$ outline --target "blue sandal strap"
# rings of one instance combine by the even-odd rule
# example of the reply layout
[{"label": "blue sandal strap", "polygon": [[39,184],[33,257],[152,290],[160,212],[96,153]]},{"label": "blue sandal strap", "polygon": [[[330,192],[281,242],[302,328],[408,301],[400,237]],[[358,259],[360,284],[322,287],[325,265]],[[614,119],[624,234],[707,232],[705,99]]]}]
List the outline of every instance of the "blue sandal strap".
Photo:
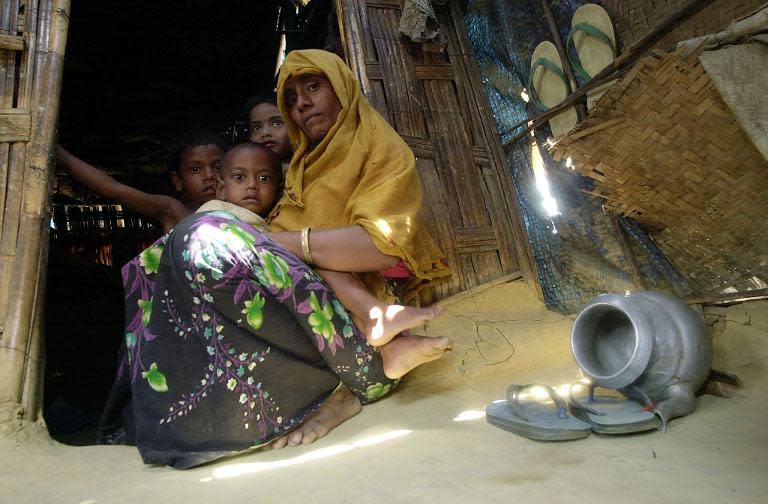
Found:
[{"label": "blue sandal strap", "polygon": [[568,417],[567,412],[567,405],[564,400],[560,397],[554,389],[545,385],[528,384],[524,385],[511,385],[507,391],[507,401],[514,415],[530,423],[529,417],[525,413],[519,402],[520,398],[520,393],[524,390],[538,386],[544,389],[552,400],[557,408],[557,416],[561,419],[565,419]]},{"label": "blue sandal strap", "polygon": [[605,414],[598,410],[592,408],[581,402],[573,393],[573,388],[577,386],[588,386],[589,392],[588,399],[588,403],[595,403],[594,395],[594,391],[596,387],[595,383],[590,383],[587,385],[580,383],[570,385],[569,390],[569,402],[573,408],[581,410],[597,416],[602,416]]},{"label": "blue sandal strap", "polygon": [[562,80],[566,87],[566,95],[570,93],[570,85],[566,77],[561,68],[554,64],[551,60],[544,58],[539,58],[532,64],[528,81],[528,89],[531,99],[536,107],[540,110],[544,112],[548,111],[550,107],[547,106],[542,103],[533,85],[533,77],[535,72],[540,66],[554,73]]}]

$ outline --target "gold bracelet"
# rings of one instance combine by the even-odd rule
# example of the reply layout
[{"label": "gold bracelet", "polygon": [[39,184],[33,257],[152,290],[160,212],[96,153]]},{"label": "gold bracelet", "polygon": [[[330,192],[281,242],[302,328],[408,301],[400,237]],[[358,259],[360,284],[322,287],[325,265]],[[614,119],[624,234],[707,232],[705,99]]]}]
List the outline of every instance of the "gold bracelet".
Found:
[{"label": "gold bracelet", "polygon": [[301,246],[303,253],[305,263],[309,265],[313,265],[313,261],[310,253],[309,240],[309,235],[311,228],[307,227],[301,231]]}]

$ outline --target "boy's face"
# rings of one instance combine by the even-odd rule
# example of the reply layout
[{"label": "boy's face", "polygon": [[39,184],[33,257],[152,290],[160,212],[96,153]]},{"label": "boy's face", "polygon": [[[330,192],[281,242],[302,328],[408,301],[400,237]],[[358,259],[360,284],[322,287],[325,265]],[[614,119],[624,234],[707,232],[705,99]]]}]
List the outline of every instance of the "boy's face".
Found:
[{"label": "boy's face", "polygon": [[258,104],[251,109],[249,114],[250,140],[256,143],[260,143],[274,152],[278,157],[282,161],[291,157],[292,152],[288,135],[288,131],[284,124],[283,120],[277,107],[270,103],[264,102]]},{"label": "boy's face", "polygon": [[311,75],[302,75],[288,78],[284,86],[284,100],[291,117],[297,125],[307,136],[312,143],[320,142],[327,134],[334,125],[338,116],[342,109],[341,104],[329,80],[325,76]]},{"label": "boy's face", "polygon": [[223,153],[222,149],[215,145],[199,145],[186,147],[182,152],[178,172],[171,172],[171,179],[177,191],[182,194],[189,203],[197,207],[215,198]]},{"label": "boy's face", "polygon": [[224,199],[228,202],[247,209],[261,216],[266,216],[274,205],[278,189],[278,183],[276,179],[272,159],[265,153],[253,148],[240,148],[236,147],[227,154],[226,165],[222,173]]}]

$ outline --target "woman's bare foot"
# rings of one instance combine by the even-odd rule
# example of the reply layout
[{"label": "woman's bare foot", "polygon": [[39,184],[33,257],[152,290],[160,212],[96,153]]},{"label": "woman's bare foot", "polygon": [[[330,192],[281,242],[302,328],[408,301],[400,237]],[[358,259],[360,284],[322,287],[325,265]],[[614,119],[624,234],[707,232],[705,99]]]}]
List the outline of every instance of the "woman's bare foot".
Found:
[{"label": "woman's bare foot", "polygon": [[397,337],[378,349],[382,357],[385,375],[391,379],[398,379],[416,367],[439,358],[452,349],[452,341],[446,337],[430,337],[411,335]]},{"label": "woman's bare foot", "polygon": [[319,410],[309,417],[298,427],[289,433],[275,440],[271,446],[276,449],[281,448],[287,445],[296,446],[302,444],[307,445],[324,436],[334,428],[357,414],[361,411],[361,404],[359,400],[347,387],[342,385],[322,404]]},{"label": "woman's bare foot", "polygon": [[398,334],[403,331],[420,326],[427,321],[432,320],[441,315],[443,311],[441,307],[418,308],[414,307],[397,305],[384,305],[380,307],[375,307],[370,310],[369,317],[361,327],[369,344],[373,346],[381,346],[387,344]]}]

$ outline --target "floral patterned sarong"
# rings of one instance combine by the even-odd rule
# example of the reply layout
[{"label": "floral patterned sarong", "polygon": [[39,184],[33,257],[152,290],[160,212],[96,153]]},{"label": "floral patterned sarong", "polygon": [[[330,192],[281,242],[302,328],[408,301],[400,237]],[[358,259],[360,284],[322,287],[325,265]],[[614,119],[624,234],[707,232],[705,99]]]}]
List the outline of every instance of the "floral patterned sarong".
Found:
[{"label": "floral patterned sarong", "polygon": [[193,214],[123,268],[126,308],[125,356],[100,427],[100,442],[135,442],[145,463],[187,468],[269,442],[298,425],[327,399],[341,381],[365,403],[384,397],[397,382],[384,376],[380,354],[368,345],[343,306],[315,272],[262,233],[224,211]]}]

